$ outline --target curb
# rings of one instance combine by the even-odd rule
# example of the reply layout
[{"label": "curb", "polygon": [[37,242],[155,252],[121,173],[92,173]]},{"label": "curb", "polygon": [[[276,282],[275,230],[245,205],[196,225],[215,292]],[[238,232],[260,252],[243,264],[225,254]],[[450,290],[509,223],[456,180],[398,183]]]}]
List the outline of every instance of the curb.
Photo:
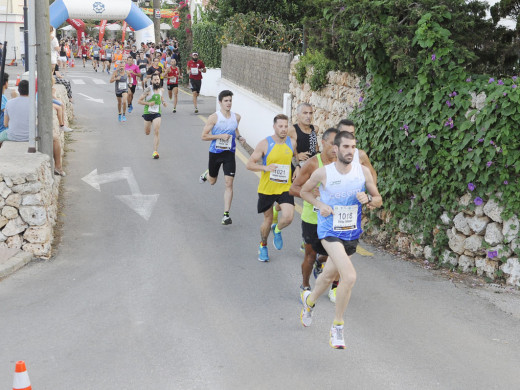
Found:
[{"label": "curb", "polygon": [[33,259],[33,254],[31,253],[20,250],[20,251],[5,261],[0,263],[0,280],[1,280],[9,276],[18,270],[23,267]]}]

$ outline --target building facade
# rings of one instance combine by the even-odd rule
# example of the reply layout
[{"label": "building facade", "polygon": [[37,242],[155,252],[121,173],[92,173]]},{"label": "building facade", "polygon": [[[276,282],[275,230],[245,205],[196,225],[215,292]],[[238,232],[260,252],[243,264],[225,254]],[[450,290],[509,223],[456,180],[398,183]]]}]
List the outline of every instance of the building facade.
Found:
[{"label": "building facade", "polygon": [[23,12],[24,0],[0,0],[0,42],[8,41],[7,42],[6,60],[21,59],[21,56],[24,52],[24,19]]}]

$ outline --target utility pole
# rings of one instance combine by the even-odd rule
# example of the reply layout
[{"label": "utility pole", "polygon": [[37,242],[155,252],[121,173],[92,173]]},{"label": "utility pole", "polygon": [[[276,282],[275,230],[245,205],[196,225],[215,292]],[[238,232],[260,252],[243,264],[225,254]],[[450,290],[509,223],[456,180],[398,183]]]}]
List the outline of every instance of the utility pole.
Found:
[{"label": "utility pole", "polygon": [[38,146],[39,151],[49,156],[51,165],[51,173],[54,169],[53,154],[53,125],[52,92],[51,73],[49,17],[49,5],[47,1],[36,0],[35,3],[35,22],[37,41],[37,55],[38,93],[40,97],[37,104],[38,120],[38,136],[39,142]]},{"label": "utility pole", "polygon": [[27,72],[29,69],[29,60],[28,39],[28,15],[27,0],[24,0],[23,15],[24,13],[24,52],[25,71]]},{"label": "utility pole", "polygon": [[153,0],[153,5],[154,11],[153,18],[155,33],[155,42],[157,45],[160,41],[160,24],[161,0]]}]

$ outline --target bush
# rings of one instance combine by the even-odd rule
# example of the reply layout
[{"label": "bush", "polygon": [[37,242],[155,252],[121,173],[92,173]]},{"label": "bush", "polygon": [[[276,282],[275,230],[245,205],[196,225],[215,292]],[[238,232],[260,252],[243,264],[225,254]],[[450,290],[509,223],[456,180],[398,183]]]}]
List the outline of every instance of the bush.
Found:
[{"label": "bush", "polygon": [[308,51],[305,55],[301,57],[299,62],[295,65],[295,76],[298,82],[303,83],[306,81],[310,84],[311,90],[316,91],[324,87],[328,82],[327,73],[334,69],[335,63],[327,58],[321,52],[313,51]]},{"label": "bush", "polygon": [[192,28],[193,32],[193,50],[198,52],[200,57],[208,68],[220,68],[221,64],[221,48],[220,39],[222,32],[221,33],[222,28],[215,23],[209,22],[199,22],[195,24],[194,23]]}]

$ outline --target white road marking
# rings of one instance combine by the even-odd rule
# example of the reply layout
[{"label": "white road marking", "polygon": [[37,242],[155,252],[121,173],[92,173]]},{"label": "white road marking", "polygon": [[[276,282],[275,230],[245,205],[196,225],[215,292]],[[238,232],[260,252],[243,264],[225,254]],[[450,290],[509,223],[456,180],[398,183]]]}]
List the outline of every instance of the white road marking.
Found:
[{"label": "white road marking", "polygon": [[71,79],[72,82],[77,85],[84,85],[85,83],[86,82],[82,79]]}]

